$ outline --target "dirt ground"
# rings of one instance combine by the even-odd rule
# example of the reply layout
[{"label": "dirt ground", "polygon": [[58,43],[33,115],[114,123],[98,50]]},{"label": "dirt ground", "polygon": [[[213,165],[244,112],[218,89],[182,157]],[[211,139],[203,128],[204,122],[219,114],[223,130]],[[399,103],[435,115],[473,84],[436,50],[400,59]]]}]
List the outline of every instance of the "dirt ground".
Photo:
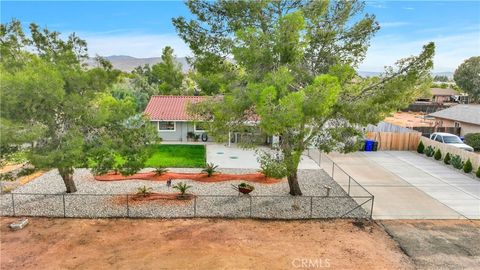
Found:
[{"label": "dirt ground", "polygon": [[393,116],[385,118],[384,121],[390,123],[404,127],[408,128],[415,127],[429,127],[434,126],[434,121],[431,119],[424,119],[425,113],[419,112],[398,112],[393,114]]},{"label": "dirt ground", "polygon": [[418,269],[480,269],[480,220],[473,221],[465,220],[413,220],[395,221],[382,221],[384,228],[399,244],[408,256],[411,257]]},{"label": "dirt ground", "polygon": [[8,225],[17,218],[1,218],[1,269],[319,269],[323,268],[338,269],[413,269],[412,262],[380,226],[374,223],[364,225],[347,220],[315,221],[270,221],[248,220],[185,219],[173,219],[169,220],[155,219],[62,219],[30,218],[30,224],[21,231],[10,231]]}]

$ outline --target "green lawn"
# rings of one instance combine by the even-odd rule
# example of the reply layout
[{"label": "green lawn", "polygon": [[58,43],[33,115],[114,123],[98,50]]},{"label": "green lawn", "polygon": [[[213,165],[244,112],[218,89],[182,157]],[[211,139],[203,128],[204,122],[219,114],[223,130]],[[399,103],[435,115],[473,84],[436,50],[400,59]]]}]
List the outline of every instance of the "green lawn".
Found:
[{"label": "green lawn", "polygon": [[205,145],[166,145],[162,144],[160,145],[155,145],[149,146],[149,150],[151,151],[151,155],[144,165],[147,167],[204,167],[205,163]]}]

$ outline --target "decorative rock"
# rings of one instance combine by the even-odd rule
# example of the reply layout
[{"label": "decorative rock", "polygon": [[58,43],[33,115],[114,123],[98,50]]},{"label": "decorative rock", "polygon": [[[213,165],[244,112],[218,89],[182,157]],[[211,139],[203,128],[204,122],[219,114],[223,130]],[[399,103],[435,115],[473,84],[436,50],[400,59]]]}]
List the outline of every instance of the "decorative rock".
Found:
[{"label": "decorative rock", "polygon": [[26,225],[28,225],[29,222],[27,218],[20,220],[17,222],[12,223],[8,226],[13,230],[19,230],[23,229]]}]

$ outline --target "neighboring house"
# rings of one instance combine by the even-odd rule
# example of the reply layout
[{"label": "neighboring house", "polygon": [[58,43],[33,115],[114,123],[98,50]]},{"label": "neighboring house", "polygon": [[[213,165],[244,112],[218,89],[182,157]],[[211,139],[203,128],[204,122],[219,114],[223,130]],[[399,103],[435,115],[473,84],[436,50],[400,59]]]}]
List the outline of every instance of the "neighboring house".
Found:
[{"label": "neighboring house", "polygon": [[187,113],[187,108],[188,104],[194,103],[202,101],[205,98],[201,96],[152,96],[144,112],[144,113],[155,126],[158,131],[160,137],[165,141],[175,141],[184,142],[189,140],[189,134],[195,134],[199,136],[199,141],[212,141],[204,127],[205,126],[202,122],[194,121],[196,119]]},{"label": "neighboring house", "polygon": [[469,133],[480,133],[480,105],[471,105],[473,104],[466,105],[460,104],[428,115],[435,118],[435,127],[453,127],[460,128],[460,135],[463,136]]},{"label": "neighboring house", "polygon": [[424,97],[417,100],[422,101],[428,101],[442,104],[443,103],[455,102],[455,96],[458,96],[459,94],[456,90],[449,88],[430,88],[431,96],[432,97]]}]

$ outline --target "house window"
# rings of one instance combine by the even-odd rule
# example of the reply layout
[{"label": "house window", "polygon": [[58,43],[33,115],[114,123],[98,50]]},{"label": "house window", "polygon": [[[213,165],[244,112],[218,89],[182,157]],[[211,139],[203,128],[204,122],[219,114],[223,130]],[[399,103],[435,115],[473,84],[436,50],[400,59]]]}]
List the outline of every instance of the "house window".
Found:
[{"label": "house window", "polygon": [[455,128],[459,128],[460,127],[460,123],[458,122],[454,122],[454,126]]},{"label": "house window", "polygon": [[158,130],[161,131],[175,131],[176,127],[176,125],[174,121],[159,121],[158,124]]},{"label": "house window", "polygon": [[203,132],[207,131],[207,124],[204,122],[196,122],[198,123],[194,123],[194,131],[197,132]]}]

